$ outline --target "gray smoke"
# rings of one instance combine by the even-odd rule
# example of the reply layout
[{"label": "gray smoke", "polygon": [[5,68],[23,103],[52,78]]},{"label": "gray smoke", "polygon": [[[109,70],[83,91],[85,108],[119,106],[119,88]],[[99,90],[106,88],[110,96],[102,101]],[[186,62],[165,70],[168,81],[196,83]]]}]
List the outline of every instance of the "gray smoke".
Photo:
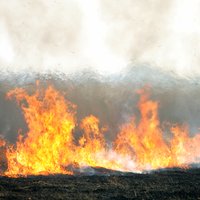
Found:
[{"label": "gray smoke", "polygon": [[64,1],[56,0],[51,0],[47,1],[43,0],[17,0],[13,1],[0,1],[0,69],[2,73],[29,71],[43,73],[59,71],[66,74],[83,69],[88,68],[99,71],[103,73],[111,73],[118,72],[129,65],[141,65],[145,64],[151,66],[167,71],[172,71],[177,74],[183,76],[195,76],[200,73],[199,66],[199,62],[200,58],[199,53],[200,42],[199,38],[200,30],[200,23],[199,19],[200,3],[198,0],[170,0],[166,1],[154,0],[117,0],[119,1],[111,0],[107,1],[103,0],[68,0]]},{"label": "gray smoke", "polygon": [[[3,137],[13,142],[16,140],[18,130],[22,129],[24,133],[27,131],[27,127],[20,109],[14,100],[12,101],[5,99],[6,92],[16,87],[24,87],[30,94],[36,89],[35,82],[36,80],[40,80],[40,87],[46,87],[51,84],[62,93],[65,93],[66,98],[78,106],[77,113],[78,121],[91,114],[97,116],[100,120],[100,125],[103,126],[107,125],[109,129],[106,135],[107,139],[111,141],[115,138],[121,125],[129,121],[134,114],[139,120],[140,114],[137,105],[139,97],[136,91],[146,86],[146,84],[150,85],[151,99],[155,100],[159,102],[159,117],[162,123],[168,122],[172,124],[176,123],[181,124],[188,124],[191,136],[199,133],[200,117],[200,98],[199,94],[200,86],[198,79],[188,79],[180,78],[178,79],[176,75],[152,68],[144,66],[138,66],[123,72],[123,76],[119,75],[103,76],[91,71],[82,71],[73,75],[69,76],[62,74],[60,76],[54,75],[43,76],[39,74],[15,74],[6,79],[1,79],[0,100],[0,104],[1,108],[0,113],[0,132]],[[162,126],[163,130],[167,132],[167,127]]]},{"label": "gray smoke", "polygon": [[35,82],[38,78],[44,85],[53,84],[57,89],[67,93],[67,98],[78,105],[78,120],[89,114],[93,114],[100,118],[102,125],[108,125],[111,133],[107,134],[111,139],[115,136],[121,124],[128,121],[133,114],[140,116],[137,107],[138,96],[135,91],[147,84],[151,85],[152,98],[160,102],[160,108],[159,115],[162,122],[167,121],[174,123],[188,123],[192,134],[196,133],[200,124],[199,81],[200,72],[199,68],[200,60],[199,50],[200,44],[199,36],[200,32],[200,8],[198,0],[170,0],[166,1],[154,0],[100,0],[68,0],[64,1],[58,0],[17,0],[13,1],[0,1],[0,127],[0,135],[15,142],[18,129],[27,130],[21,111],[14,102],[5,100],[5,95],[7,91],[18,86],[24,87],[29,91],[35,87]]}]

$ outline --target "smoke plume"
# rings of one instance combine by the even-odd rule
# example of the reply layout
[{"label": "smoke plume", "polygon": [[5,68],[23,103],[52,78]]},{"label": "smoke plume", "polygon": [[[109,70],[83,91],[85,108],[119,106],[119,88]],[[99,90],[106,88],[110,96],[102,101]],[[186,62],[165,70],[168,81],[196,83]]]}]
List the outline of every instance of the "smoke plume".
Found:
[{"label": "smoke plume", "polygon": [[117,132],[116,128],[129,119],[132,114],[138,112],[136,107],[138,98],[135,91],[147,84],[151,85],[152,97],[160,102],[160,115],[161,121],[171,121],[175,123],[189,123],[193,133],[197,131],[199,126],[199,83],[198,78],[200,74],[199,65],[200,57],[199,53],[200,42],[199,38],[200,28],[199,14],[200,4],[199,0],[170,0],[166,1],[154,0],[108,0],[68,0],[64,1],[54,0],[17,0],[13,1],[0,1],[0,70],[1,74],[0,81],[1,86],[0,91],[0,131],[1,137],[7,137],[11,142],[16,140],[17,130],[21,128],[26,129],[20,108],[16,108],[16,103],[5,100],[5,93],[16,86],[25,87],[29,91],[33,90],[35,82],[38,79],[45,84],[51,83],[61,90],[67,93],[67,97],[79,107],[78,117],[81,118],[91,113],[98,116],[103,124],[108,124],[110,128],[110,133],[108,137],[114,137],[113,134]]},{"label": "smoke plume", "polygon": [[79,71],[86,68],[104,73],[114,73],[119,72],[129,66],[136,66],[145,64],[153,67],[157,67],[163,70],[172,71],[177,74],[183,76],[195,76],[200,74],[199,61],[200,57],[198,52],[200,43],[199,37],[200,29],[199,13],[200,3],[198,0],[176,0],[172,1],[148,0],[122,0],[116,1],[112,0],[108,1],[102,0],[69,0],[63,1],[57,0],[51,1],[39,0],[34,1],[28,0],[16,0],[11,2],[7,1],[0,1],[0,69],[2,73],[29,71],[44,73],[48,73],[58,71],[67,74],[73,72]]}]

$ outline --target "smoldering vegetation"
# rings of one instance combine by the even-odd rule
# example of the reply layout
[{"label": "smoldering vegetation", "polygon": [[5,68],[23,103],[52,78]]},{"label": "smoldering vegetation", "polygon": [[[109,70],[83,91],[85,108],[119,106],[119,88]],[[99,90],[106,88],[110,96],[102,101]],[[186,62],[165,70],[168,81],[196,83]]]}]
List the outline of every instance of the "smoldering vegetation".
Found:
[{"label": "smoldering vegetation", "polygon": [[129,121],[134,114],[138,120],[140,115],[137,105],[139,99],[138,90],[144,87],[149,87],[150,94],[150,98],[159,102],[159,117],[164,131],[165,137],[169,137],[169,131],[168,122],[171,124],[187,124],[191,135],[198,134],[200,125],[200,84],[198,77],[191,79],[181,78],[174,74],[146,66],[136,66],[130,67],[121,74],[102,76],[94,71],[86,70],[74,73],[68,75],[60,73],[47,74],[45,75],[29,73],[10,73],[1,76],[0,81],[0,136],[5,139],[13,143],[16,141],[18,130],[22,129],[23,134],[28,130],[24,120],[21,110],[14,100],[13,101],[6,99],[6,93],[10,90],[19,87],[25,88],[29,93],[33,93],[36,88],[36,80],[40,80],[40,87],[46,87],[52,85],[67,97],[67,99],[77,105],[77,121],[91,114],[97,116],[100,120],[100,125],[109,127],[105,136],[108,141],[112,141],[116,136],[121,125]]}]

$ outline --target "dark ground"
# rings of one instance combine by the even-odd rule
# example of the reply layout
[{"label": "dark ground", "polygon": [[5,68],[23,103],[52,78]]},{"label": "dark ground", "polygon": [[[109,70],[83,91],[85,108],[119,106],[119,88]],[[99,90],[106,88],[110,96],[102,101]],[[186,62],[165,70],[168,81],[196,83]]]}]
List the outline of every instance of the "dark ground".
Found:
[{"label": "dark ground", "polygon": [[181,170],[177,170],[173,170],[161,171],[148,174],[133,174],[129,173],[125,174],[112,173],[109,175],[89,175],[67,176],[63,175],[47,176],[37,176],[25,178],[16,178],[0,177],[0,199],[82,199],[80,200],[89,199],[117,199],[121,200],[126,199],[178,199],[200,199],[200,169]]}]

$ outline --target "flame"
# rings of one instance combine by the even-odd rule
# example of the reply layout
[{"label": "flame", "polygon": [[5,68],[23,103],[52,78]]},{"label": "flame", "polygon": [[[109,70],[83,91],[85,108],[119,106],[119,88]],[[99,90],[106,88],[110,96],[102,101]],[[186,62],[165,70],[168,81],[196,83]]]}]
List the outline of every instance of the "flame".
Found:
[{"label": "flame", "polygon": [[24,89],[15,89],[7,94],[8,98],[15,96],[23,111],[25,119],[29,129],[29,131],[26,136],[19,135],[16,147],[16,149],[12,147],[8,149],[7,153],[8,163],[8,169],[5,175],[20,174],[24,175],[33,174],[65,173],[68,174],[71,172],[66,171],[65,166],[70,163],[73,152],[73,138],[72,136],[75,125],[75,106],[64,99],[65,98],[50,86],[46,91],[38,91],[32,95],[28,95]]},{"label": "flame", "polygon": [[0,175],[3,175],[3,170],[2,169],[4,161],[4,157],[3,154],[5,154],[4,148],[6,144],[5,140],[4,140],[0,138]]},{"label": "flame", "polygon": [[[76,161],[82,165],[95,166],[101,165],[101,161],[97,158],[95,156],[98,152],[102,152],[105,151],[105,142],[102,131],[100,130],[99,125],[99,121],[96,117],[91,115],[92,116],[87,117],[83,119],[80,125],[80,128],[85,131],[84,132],[83,136],[79,139],[79,146]],[[80,159],[81,163],[79,161]],[[97,161],[99,160],[100,162]]]},{"label": "flame", "polygon": [[[10,177],[18,176],[37,175],[41,174],[45,175],[52,174],[73,174],[73,170],[68,166],[79,167],[87,166],[98,167],[102,167],[115,170],[136,172],[139,171],[171,167],[186,167],[191,163],[199,162],[200,145],[200,134],[196,134],[194,137],[190,137],[188,127],[175,125],[171,126],[171,139],[165,138],[165,132],[160,128],[161,126],[158,116],[158,102],[150,100],[148,91],[145,89],[139,91],[140,99],[138,105],[141,115],[140,121],[137,124],[134,115],[129,123],[122,125],[118,134],[113,142],[108,144],[105,138],[107,127],[101,127],[99,119],[92,115],[86,117],[78,124],[76,118],[76,106],[64,98],[62,94],[50,85],[46,90],[38,87],[35,93],[29,95],[24,89],[20,88],[8,92],[7,97],[10,99],[14,97],[22,109],[29,131],[25,134],[19,133],[18,139],[16,145],[6,145],[5,140],[0,140],[0,146],[6,146],[7,169],[3,174]],[[78,128],[82,134],[79,138],[75,140],[75,128]]]},{"label": "flame", "polygon": [[130,155],[134,159],[137,164],[137,169],[142,170],[154,169],[170,167],[187,167],[187,164],[197,162],[198,157],[200,152],[200,148],[198,144],[200,144],[200,135],[196,135],[195,137],[191,138],[189,136],[187,127],[172,126],[171,128],[172,138],[169,142],[164,139],[164,134],[160,127],[160,123],[158,117],[158,103],[150,100],[148,94],[146,90],[140,90],[141,97],[138,106],[140,110],[141,114],[141,120],[137,126],[133,118],[130,123],[123,126],[115,142],[115,147],[116,151],[120,154],[126,155]]},{"label": "flame", "polygon": [[0,147],[2,147],[6,145],[6,142],[4,140],[0,138]]}]

